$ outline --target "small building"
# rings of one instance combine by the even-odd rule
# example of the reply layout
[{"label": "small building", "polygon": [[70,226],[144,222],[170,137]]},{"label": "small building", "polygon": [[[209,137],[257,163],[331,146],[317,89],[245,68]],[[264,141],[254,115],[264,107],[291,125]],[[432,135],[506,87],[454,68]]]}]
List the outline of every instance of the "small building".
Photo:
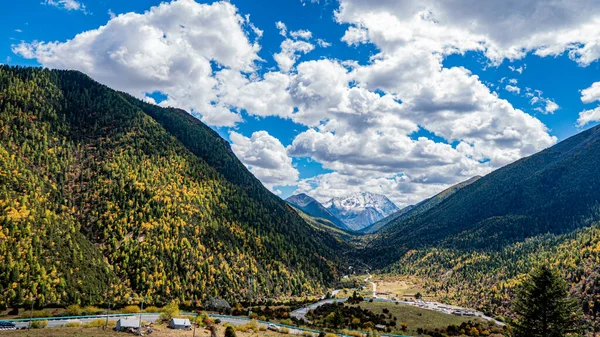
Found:
[{"label": "small building", "polygon": [[132,330],[130,329],[137,330],[140,328],[140,323],[138,318],[130,317],[126,317],[128,318],[122,318],[117,321],[116,327],[116,331],[122,332],[126,332]]},{"label": "small building", "polygon": [[191,324],[189,319],[177,318],[172,318],[169,323],[169,328],[173,329],[186,330],[190,330],[191,328]]}]

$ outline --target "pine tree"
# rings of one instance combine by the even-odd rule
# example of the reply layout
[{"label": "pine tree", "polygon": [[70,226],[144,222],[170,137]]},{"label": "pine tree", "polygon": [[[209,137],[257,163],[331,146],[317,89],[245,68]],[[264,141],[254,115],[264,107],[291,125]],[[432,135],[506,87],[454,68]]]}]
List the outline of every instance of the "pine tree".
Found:
[{"label": "pine tree", "polygon": [[515,337],[563,337],[567,333],[576,330],[576,316],[577,306],[575,301],[570,298],[566,282],[561,277],[557,271],[553,270],[546,266],[543,266],[533,271],[529,279],[525,281],[519,290],[517,297],[514,303],[514,312],[517,314],[518,318],[514,327]]}]

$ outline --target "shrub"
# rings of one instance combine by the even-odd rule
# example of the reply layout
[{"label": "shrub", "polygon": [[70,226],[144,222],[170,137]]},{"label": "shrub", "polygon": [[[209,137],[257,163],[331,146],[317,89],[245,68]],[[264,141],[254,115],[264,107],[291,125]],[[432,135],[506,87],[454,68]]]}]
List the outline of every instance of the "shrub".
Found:
[{"label": "shrub", "polygon": [[313,337],[313,333],[312,333],[308,331],[303,331],[302,334],[302,336],[307,337]]},{"label": "shrub", "polygon": [[23,311],[20,316],[23,318],[28,318],[31,316],[30,315],[34,318],[43,318],[52,316],[50,312],[47,310],[34,310],[32,314],[31,311]]},{"label": "shrub", "polygon": [[290,330],[288,328],[284,327],[283,326],[280,330],[280,333],[285,334],[289,334],[290,332]]},{"label": "shrub", "polygon": [[39,329],[47,327],[48,323],[48,321],[46,320],[41,320],[37,321],[32,321],[31,324],[31,328],[35,329]]},{"label": "shrub", "polygon": [[103,312],[103,310],[97,307],[93,306],[87,306],[82,309],[84,315],[95,315],[99,314]]},{"label": "shrub", "polygon": [[325,337],[339,337],[335,334],[331,333],[327,333],[326,335],[325,333]]},{"label": "shrub", "polygon": [[291,319],[282,319],[281,321],[280,319],[281,324],[288,325],[293,325],[293,323]]},{"label": "shrub", "polygon": [[222,322],[220,318],[219,320],[218,318],[214,320],[215,325],[216,324],[220,324]]},{"label": "shrub", "polygon": [[82,315],[83,312],[80,306],[76,304],[74,304],[67,307],[65,313],[69,316],[78,316]]},{"label": "shrub", "polygon": [[227,326],[225,330],[225,337],[236,337],[236,334],[234,328],[231,326]]},{"label": "shrub", "polygon": [[65,327],[81,327],[81,323],[77,322],[70,322],[66,324]]},{"label": "shrub", "polygon": [[90,328],[96,327],[100,327],[105,326],[106,322],[106,320],[104,319],[95,319],[85,324],[85,327]]},{"label": "shrub", "polygon": [[163,307],[159,320],[166,322],[170,321],[173,317],[175,317],[180,314],[179,313],[179,309],[178,304],[176,301],[171,301],[169,304],[164,307]]},{"label": "shrub", "polygon": [[130,305],[120,310],[120,311],[125,314],[130,314],[139,313],[140,311],[140,307],[134,305]]},{"label": "shrub", "polygon": [[155,306],[150,306],[146,308],[145,307],[144,312],[149,313],[160,313],[162,310],[163,309]]}]

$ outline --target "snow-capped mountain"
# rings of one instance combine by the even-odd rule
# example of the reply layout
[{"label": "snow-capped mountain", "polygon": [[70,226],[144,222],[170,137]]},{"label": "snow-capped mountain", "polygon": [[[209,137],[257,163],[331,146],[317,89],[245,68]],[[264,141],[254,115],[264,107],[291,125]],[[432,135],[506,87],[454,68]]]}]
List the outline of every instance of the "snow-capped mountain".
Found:
[{"label": "snow-capped mountain", "polygon": [[367,192],[359,192],[343,198],[334,198],[323,204],[332,214],[342,221],[349,227],[354,230],[359,230],[366,227],[387,216],[400,209],[385,196]]}]

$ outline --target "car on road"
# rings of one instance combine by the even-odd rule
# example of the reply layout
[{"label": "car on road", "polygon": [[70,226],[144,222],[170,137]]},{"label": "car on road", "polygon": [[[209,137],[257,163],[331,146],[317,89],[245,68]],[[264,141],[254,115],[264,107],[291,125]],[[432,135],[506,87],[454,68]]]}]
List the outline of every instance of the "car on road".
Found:
[{"label": "car on road", "polygon": [[267,329],[278,332],[280,331],[280,329],[277,325],[273,324],[268,324],[267,327]]},{"label": "car on road", "polygon": [[16,330],[16,326],[14,323],[5,321],[0,321],[0,331],[5,330]]}]

